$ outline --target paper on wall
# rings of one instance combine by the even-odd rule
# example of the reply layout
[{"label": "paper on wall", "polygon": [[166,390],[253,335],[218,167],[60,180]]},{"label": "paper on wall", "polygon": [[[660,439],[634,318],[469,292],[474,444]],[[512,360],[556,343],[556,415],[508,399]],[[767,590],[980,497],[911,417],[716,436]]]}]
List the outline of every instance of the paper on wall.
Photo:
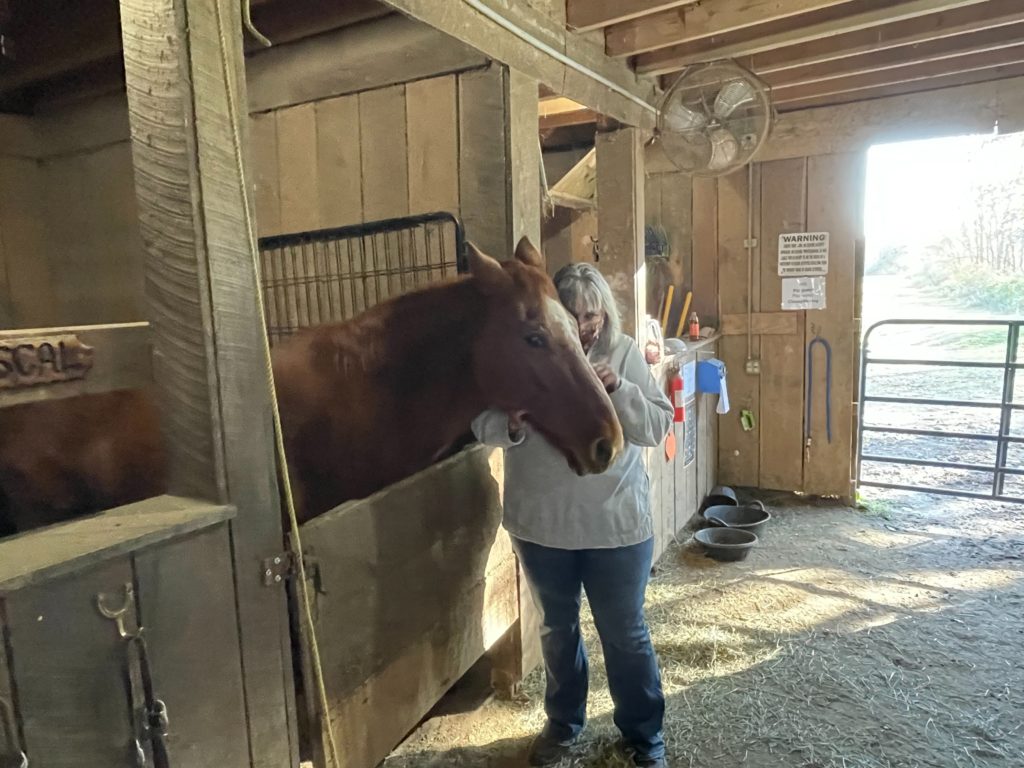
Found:
[{"label": "paper on wall", "polygon": [[824,277],[791,277],[782,279],[782,300],[781,309],[786,310],[818,310],[826,308],[826,281]]}]

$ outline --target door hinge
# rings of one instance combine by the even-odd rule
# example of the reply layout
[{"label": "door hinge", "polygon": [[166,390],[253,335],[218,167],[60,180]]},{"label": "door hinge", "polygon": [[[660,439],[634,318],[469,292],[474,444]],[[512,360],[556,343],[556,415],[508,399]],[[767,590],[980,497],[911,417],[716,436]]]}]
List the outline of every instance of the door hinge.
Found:
[{"label": "door hinge", "polygon": [[[261,561],[261,575],[264,586],[273,587],[281,584],[298,575],[298,568],[295,555],[290,551],[284,551],[266,558]],[[320,569],[318,560],[307,553],[303,558],[307,579],[312,581],[317,594],[325,594],[322,584]]]}]

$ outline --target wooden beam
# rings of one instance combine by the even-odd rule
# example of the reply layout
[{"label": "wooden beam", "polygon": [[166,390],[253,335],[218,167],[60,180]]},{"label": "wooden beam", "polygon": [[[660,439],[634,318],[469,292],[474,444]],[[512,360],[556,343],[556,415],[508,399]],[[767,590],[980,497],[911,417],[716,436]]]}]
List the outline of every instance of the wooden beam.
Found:
[{"label": "wooden beam", "polygon": [[953,9],[884,25],[826,37],[741,58],[739,63],[762,75],[769,73],[858,55],[884,51],[889,48],[925,43],[1017,23],[1024,21],[1024,9],[1018,0],[992,0],[983,7],[984,13],[974,6]]},{"label": "wooden beam", "polygon": [[299,44],[275,47],[253,55],[246,61],[250,111],[257,112],[398,84],[413,80],[486,66],[488,60],[485,55],[429,27],[396,13],[371,24],[341,28],[309,39]]},{"label": "wooden beam", "polygon": [[586,107],[570,99],[563,97],[553,97],[540,100],[538,106],[538,113],[540,117],[578,111]]},{"label": "wooden beam", "polygon": [[231,0],[120,0],[134,171],[140,227],[145,248],[147,302],[154,342],[154,374],[167,450],[170,493],[236,506],[239,518],[231,523],[238,625],[244,679],[249,750],[261,767],[298,764],[291,648],[285,590],[263,586],[257,571],[260,561],[281,551],[282,533],[264,333],[256,302],[260,288],[248,223],[255,219],[252,203],[241,192],[249,186],[244,159],[236,155],[236,136],[244,152],[248,121],[239,4]]},{"label": "wooden beam", "polygon": [[[962,80],[982,73],[969,73],[931,81],[936,89],[923,92],[895,94],[891,91],[905,86],[889,86],[886,93],[875,92],[874,100],[788,112],[779,116],[757,160],[767,160],[862,151],[875,144],[975,133],[991,133],[997,123],[1001,132],[1024,131],[1024,77],[965,84]],[[919,89],[925,84],[910,84]],[[956,77],[961,83],[948,82]]]},{"label": "wooden beam", "polygon": [[600,115],[592,110],[584,108],[568,112],[563,112],[545,116],[541,116],[539,120],[539,127],[541,131],[547,131],[563,127],[596,123]]},{"label": "wooden beam", "polygon": [[947,60],[951,72],[960,69],[959,58],[968,54],[999,50],[1019,45],[1024,38],[1024,21],[1013,24],[1009,24],[956,36],[948,36],[913,45],[900,46],[842,58],[760,74],[763,80],[772,87],[787,86],[816,82],[833,78],[846,77],[927,62]]},{"label": "wooden beam", "polygon": [[991,69],[1024,63],[1024,43],[1019,43],[1009,47],[894,67],[822,80],[781,86],[773,89],[773,103],[782,110],[787,102],[800,101],[821,96],[861,91],[898,84],[924,81],[945,76]]},{"label": "wooden beam", "polygon": [[668,10],[693,3],[695,0],[566,0],[567,24],[572,30],[585,31],[601,28]]},{"label": "wooden beam", "polygon": [[644,320],[646,313],[646,279],[644,267],[644,231],[645,219],[644,196],[644,155],[640,131],[634,128],[625,128],[614,131],[598,133],[596,139],[597,173],[597,194],[600,214],[598,218],[600,250],[599,268],[609,282],[619,304],[623,309],[623,330],[643,345]]},{"label": "wooden beam", "polygon": [[[755,312],[750,315],[750,325],[753,335],[796,335],[800,330],[797,313],[789,312]],[[724,314],[721,319],[720,333],[725,336],[746,335],[748,328],[748,316],[744,314]]]},{"label": "wooden beam", "polygon": [[[1020,77],[1024,75],[1024,62],[1003,65],[902,82],[871,86],[837,93],[809,94],[799,99],[793,99],[778,105],[780,112],[791,112],[818,107],[839,105],[891,96],[904,95],[930,90],[944,89],[959,86]],[[960,111],[962,105],[951,102],[944,105],[947,111]],[[956,123],[955,118],[950,118],[950,124]],[[1004,131],[1004,126],[1000,123],[1000,130]],[[982,114],[987,117],[991,112],[986,112]],[[1019,129],[1024,128],[1023,123]]]},{"label": "wooden beam", "polygon": [[895,5],[888,1],[878,0],[854,0],[855,4],[824,9],[799,16],[773,20],[759,25],[738,30],[715,37],[677,44],[638,55],[635,62],[636,71],[641,74],[663,74],[681,69],[689,64],[723,58],[733,58],[751,55],[848,33],[938,13],[942,11],[983,4],[986,0],[906,0]]},{"label": "wooden beam", "polygon": [[640,79],[625,63],[609,59],[601,46],[582,35],[558,26],[526,3],[511,3],[500,7],[486,6],[509,23],[610,82],[626,94],[610,88],[604,83],[559,61],[465,2],[438,2],[434,0],[384,0],[388,5],[473,47],[494,59],[531,77],[556,92],[624,123],[648,128],[653,126],[655,114],[650,106],[656,103],[655,84]]},{"label": "wooden beam", "polygon": [[771,22],[792,19],[792,27],[798,26],[801,15],[850,5],[854,0],[790,0],[784,3],[777,0],[707,0],[701,3],[674,8],[649,16],[645,16],[613,25],[606,30],[606,52],[612,56],[628,56],[694,40],[725,34]]}]

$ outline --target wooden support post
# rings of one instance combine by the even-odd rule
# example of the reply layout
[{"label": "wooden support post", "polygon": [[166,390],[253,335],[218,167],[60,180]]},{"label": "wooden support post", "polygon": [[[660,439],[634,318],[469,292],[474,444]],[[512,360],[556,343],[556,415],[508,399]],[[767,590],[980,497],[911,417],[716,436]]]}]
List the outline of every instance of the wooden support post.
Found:
[{"label": "wooden support post", "polygon": [[[504,70],[505,97],[508,144],[506,176],[510,181],[507,203],[508,241],[509,252],[502,257],[511,258],[515,245],[521,237],[527,236],[536,247],[541,247],[540,172],[540,145],[538,139],[538,82],[532,78],[515,70]],[[500,697],[511,697],[524,677],[541,663],[540,634],[540,616],[535,606],[521,567],[517,566],[518,588],[518,621],[488,653],[492,666],[492,681]],[[508,535],[500,531],[499,536]]]},{"label": "wooden support post", "polygon": [[600,257],[598,266],[609,282],[620,305],[624,332],[634,336],[641,345],[646,311],[646,281],[644,255],[644,157],[640,129],[628,127],[608,132],[599,132],[596,141],[597,162],[598,222]]},{"label": "wooden support post", "polygon": [[270,410],[270,396],[257,303],[257,275],[252,258],[243,185],[235,149],[236,131],[244,148],[245,132],[239,117],[247,114],[239,5],[228,0],[120,0],[135,179],[141,229],[146,248],[147,305],[154,339],[154,371],[168,451],[170,493],[233,504],[239,512],[231,528],[250,751],[238,764],[282,768],[297,765],[291,656],[284,588],[264,588],[259,571],[261,559],[280,551],[282,543]]}]

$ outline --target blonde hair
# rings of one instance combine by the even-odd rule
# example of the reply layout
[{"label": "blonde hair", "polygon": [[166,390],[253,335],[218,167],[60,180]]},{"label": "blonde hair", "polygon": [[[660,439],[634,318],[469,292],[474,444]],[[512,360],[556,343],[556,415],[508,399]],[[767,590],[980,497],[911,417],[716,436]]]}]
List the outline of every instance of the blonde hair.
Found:
[{"label": "blonde hair", "polygon": [[557,272],[553,280],[561,302],[567,308],[573,311],[603,312],[605,316],[605,326],[601,337],[606,344],[611,344],[621,333],[622,326],[620,313],[608,282],[596,267],[591,264],[583,262],[566,265]]}]

